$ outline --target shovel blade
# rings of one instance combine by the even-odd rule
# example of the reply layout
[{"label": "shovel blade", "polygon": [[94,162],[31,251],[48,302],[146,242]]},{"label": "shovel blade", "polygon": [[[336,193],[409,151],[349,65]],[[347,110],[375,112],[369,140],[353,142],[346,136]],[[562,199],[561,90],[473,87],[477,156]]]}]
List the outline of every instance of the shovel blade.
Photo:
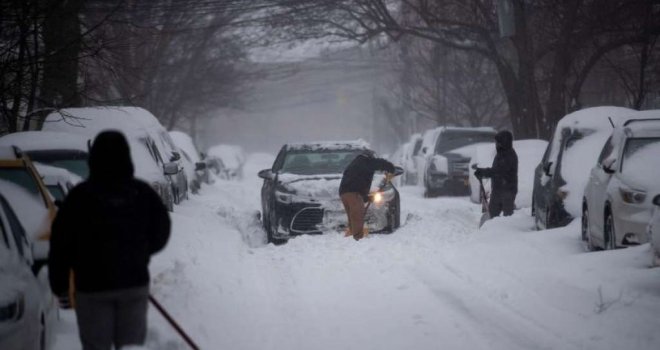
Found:
[{"label": "shovel blade", "polygon": [[479,225],[479,228],[481,228],[485,222],[489,220],[490,218],[490,216],[488,212],[484,212],[481,217]]}]

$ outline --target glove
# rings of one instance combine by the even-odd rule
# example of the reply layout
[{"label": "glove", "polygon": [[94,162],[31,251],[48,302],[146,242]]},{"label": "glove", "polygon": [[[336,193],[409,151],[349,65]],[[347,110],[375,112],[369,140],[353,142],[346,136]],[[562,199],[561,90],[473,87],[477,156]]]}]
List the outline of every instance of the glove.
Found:
[{"label": "glove", "polygon": [[482,179],[483,177],[483,169],[481,168],[476,168],[476,170],[474,172],[474,176],[478,179]]}]

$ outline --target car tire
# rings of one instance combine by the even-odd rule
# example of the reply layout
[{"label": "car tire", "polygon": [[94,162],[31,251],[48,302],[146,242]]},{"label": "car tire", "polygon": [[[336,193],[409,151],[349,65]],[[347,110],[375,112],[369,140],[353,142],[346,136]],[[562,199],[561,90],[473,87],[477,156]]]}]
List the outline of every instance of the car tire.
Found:
[{"label": "car tire", "polygon": [[587,251],[594,251],[598,249],[593,243],[589,229],[588,208],[585,202],[583,206],[582,220],[582,224],[581,228],[582,232],[582,239],[585,245]]},{"label": "car tire", "polygon": [[275,245],[282,245],[286,243],[288,241],[285,239],[278,239],[273,237],[273,233],[278,229],[272,225],[277,223],[277,218],[275,217],[273,212],[271,212],[271,213],[268,220],[268,229],[266,230],[267,236],[267,241],[268,243],[272,243]]},{"label": "car tire", "polygon": [[604,235],[605,241],[604,243],[605,249],[610,250],[616,249],[616,234],[613,220],[613,216],[610,209],[608,208],[605,215],[604,224]]}]

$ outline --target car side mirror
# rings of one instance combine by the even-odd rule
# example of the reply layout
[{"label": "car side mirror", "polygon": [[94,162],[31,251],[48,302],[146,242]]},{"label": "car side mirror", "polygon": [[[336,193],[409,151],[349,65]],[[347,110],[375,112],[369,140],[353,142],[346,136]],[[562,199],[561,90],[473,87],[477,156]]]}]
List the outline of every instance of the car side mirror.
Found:
[{"label": "car side mirror", "polygon": [[602,161],[601,166],[604,172],[608,174],[612,174],[616,171],[613,168],[614,164],[616,161],[616,159],[614,158],[609,158]]},{"label": "car side mirror", "polygon": [[172,155],[170,159],[171,162],[178,161],[181,157],[179,153],[180,152],[172,152]]},{"label": "car side mirror", "polygon": [[175,175],[179,172],[179,168],[177,163],[173,162],[171,162],[163,165],[164,174],[167,175]]},{"label": "car side mirror", "polygon": [[394,175],[397,176],[398,176],[404,173],[404,169],[403,168],[399,166],[395,166],[395,170]]},{"label": "car side mirror", "polygon": [[548,162],[543,164],[543,170],[546,176],[552,176],[552,174],[550,172],[551,167],[553,163],[554,162]]},{"label": "car side mirror", "polygon": [[660,195],[656,195],[653,199],[652,202],[654,205],[659,206],[660,206]]},{"label": "car side mirror", "polygon": [[258,175],[259,177],[265,180],[272,180],[274,176],[274,175],[271,169],[265,169],[260,171],[259,170]]},{"label": "car side mirror", "polygon": [[207,168],[207,164],[204,162],[199,162],[195,163],[195,170],[198,171],[205,170]]}]

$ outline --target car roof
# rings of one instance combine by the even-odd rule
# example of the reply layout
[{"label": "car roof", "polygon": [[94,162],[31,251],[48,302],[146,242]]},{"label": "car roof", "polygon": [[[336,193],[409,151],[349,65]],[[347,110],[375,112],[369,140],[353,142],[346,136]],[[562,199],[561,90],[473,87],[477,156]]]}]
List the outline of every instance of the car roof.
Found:
[{"label": "car roof", "polygon": [[5,135],[0,138],[0,146],[17,146],[23,151],[46,150],[75,150],[88,152],[88,147],[87,143],[89,139],[81,135],[63,132],[43,131],[25,131]]},{"label": "car roof", "polygon": [[369,146],[367,142],[363,140],[355,140],[351,141],[323,141],[304,143],[290,143],[285,145],[286,149],[292,151],[305,151],[326,150],[330,151],[335,150],[363,150],[372,151]]}]

